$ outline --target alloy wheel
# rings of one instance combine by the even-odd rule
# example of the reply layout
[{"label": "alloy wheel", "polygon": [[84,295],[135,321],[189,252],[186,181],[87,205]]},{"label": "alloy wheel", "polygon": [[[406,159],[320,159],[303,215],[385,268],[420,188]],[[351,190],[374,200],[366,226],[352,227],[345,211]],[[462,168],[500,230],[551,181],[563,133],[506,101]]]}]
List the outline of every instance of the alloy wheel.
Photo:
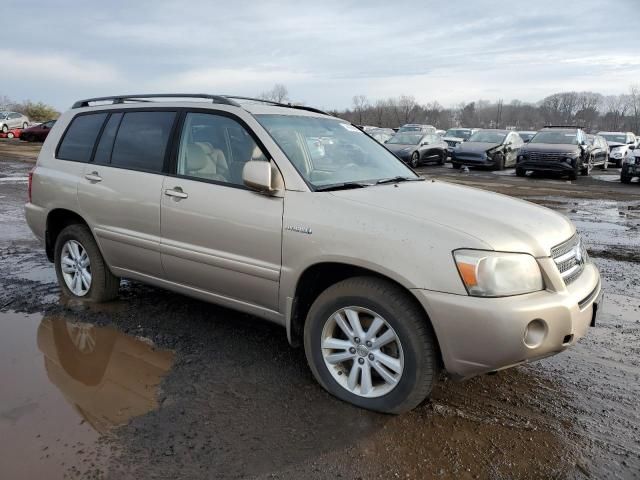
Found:
[{"label": "alloy wheel", "polygon": [[77,240],[68,240],[63,246],[60,258],[62,275],[66,285],[73,294],[80,297],[85,296],[88,292],[91,286],[92,276],[89,255],[86,249]]},{"label": "alloy wheel", "polygon": [[326,321],[322,332],[321,345],[323,359],[327,368],[336,382],[347,391],[362,397],[373,398],[383,396],[395,388],[402,376],[404,365],[404,356],[400,340],[396,332],[382,316],[366,308],[351,306],[338,310]]}]

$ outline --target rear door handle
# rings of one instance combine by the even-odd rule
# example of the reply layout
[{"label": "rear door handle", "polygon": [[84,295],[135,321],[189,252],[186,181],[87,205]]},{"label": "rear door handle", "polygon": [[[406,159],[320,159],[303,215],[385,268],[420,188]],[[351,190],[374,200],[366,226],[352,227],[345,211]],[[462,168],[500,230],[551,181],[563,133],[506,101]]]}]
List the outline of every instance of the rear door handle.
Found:
[{"label": "rear door handle", "polygon": [[184,199],[188,198],[188,194],[182,191],[183,190],[179,187],[175,187],[174,189],[165,189],[164,194],[165,192],[165,195],[179,199]]},{"label": "rear door handle", "polygon": [[91,182],[96,183],[102,181],[102,177],[100,176],[99,176],[98,172],[94,171],[94,172],[85,175],[85,179],[86,179]]}]

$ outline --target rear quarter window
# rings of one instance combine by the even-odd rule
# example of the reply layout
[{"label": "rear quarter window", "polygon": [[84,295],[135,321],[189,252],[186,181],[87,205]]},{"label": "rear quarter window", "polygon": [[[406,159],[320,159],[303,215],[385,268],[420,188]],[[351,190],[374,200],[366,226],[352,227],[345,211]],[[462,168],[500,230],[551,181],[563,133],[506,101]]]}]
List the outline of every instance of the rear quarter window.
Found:
[{"label": "rear quarter window", "polygon": [[129,112],[124,114],[117,132],[111,156],[111,165],[126,168],[160,173],[163,169],[165,154],[176,114],[175,112],[147,111],[145,112]]},{"label": "rear quarter window", "polygon": [[58,148],[57,158],[67,160],[83,162],[87,162],[90,160],[94,145],[107,115],[106,113],[98,113],[96,114],[80,115],[75,117],[68,128]]}]

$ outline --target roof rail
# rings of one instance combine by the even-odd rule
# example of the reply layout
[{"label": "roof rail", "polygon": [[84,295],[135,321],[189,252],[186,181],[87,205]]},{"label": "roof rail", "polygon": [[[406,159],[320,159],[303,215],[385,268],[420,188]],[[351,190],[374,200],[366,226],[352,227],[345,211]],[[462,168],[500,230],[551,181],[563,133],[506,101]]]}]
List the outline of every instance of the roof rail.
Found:
[{"label": "roof rail", "polygon": [[544,128],[571,128],[584,129],[584,127],[579,125],[545,125]]},{"label": "roof rail", "polygon": [[283,103],[275,101],[264,99],[250,97],[225,95],[224,97],[231,100],[243,100],[269,104],[270,105],[283,107],[287,108],[291,108],[313,112],[331,116],[330,114],[324,111],[315,108],[302,105],[297,105],[289,103]]},{"label": "roof rail", "polygon": [[114,104],[122,104],[128,101],[131,102],[138,102],[149,101],[144,99],[163,98],[199,98],[212,100],[212,103],[240,106],[239,104],[231,99],[233,97],[227,97],[219,95],[184,93],[180,94],[172,93],[170,94],[138,94],[98,97],[81,100],[75,102],[72,107],[73,109],[91,106],[88,104],[95,102],[105,102],[110,101]]}]

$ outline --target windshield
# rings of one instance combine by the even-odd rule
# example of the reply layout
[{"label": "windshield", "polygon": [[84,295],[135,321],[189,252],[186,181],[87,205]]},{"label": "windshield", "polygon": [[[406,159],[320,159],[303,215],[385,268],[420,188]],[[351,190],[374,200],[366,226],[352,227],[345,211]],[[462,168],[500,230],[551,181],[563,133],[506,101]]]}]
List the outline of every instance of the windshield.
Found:
[{"label": "windshield", "polygon": [[444,135],[444,137],[448,137],[461,138],[465,140],[468,140],[471,135],[471,131],[464,129],[448,129]]},{"label": "windshield", "polygon": [[506,136],[506,133],[489,131],[479,131],[472,135],[468,140],[470,142],[493,143],[502,143],[502,142]]},{"label": "windshield", "polygon": [[535,136],[536,132],[518,132],[523,141],[527,141],[531,139]]},{"label": "windshield", "polygon": [[543,131],[539,132],[533,137],[529,143],[560,144],[571,144],[576,145],[578,144],[576,132],[558,131],[549,131]]},{"label": "windshield", "polygon": [[[420,178],[391,153],[373,139],[348,123],[334,119],[306,116],[257,114],[256,118],[272,137],[306,181],[315,187],[357,182],[374,183],[379,180],[400,177],[415,179]],[[322,139],[323,148],[312,152],[309,148],[318,139]]]},{"label": "windshield", "polygon": [[387,143],[392,144],[417,145],[422,137],[422,134],[419,135],[403,133],[398,133],[391,138]]},{"label": "windshield", "polygon": [[609,142],[623,143],[627,143],[627,139],[626,134],[599,134],[603,137]]}]

